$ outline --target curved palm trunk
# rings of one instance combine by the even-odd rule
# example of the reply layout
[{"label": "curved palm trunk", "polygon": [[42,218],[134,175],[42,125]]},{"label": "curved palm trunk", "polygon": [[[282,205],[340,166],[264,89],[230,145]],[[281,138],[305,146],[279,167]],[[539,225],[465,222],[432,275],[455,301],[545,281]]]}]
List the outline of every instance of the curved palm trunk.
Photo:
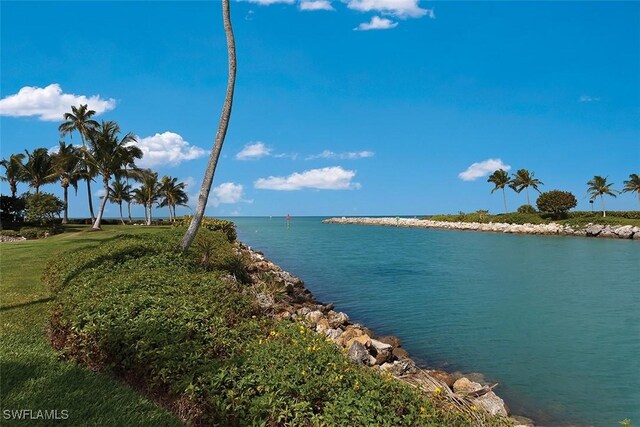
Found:
[{"label": "curved palm trunk", "polygon": [[123,219],[122,208],[122,201],[120,201],[119,204],[119,209],[121,224],[124,225],[125,225],[125,223]]},{"label": "curved palm trunk", "polygon": [[[14,198],[16,197],[17,189],[17,183],[15,180],[11,180],[10,182],[9,180],[11,192],[12,194],[12,198]],[[639,201],[640,199],[640,192],[639,194]]]},{"label": "curved palm trunk", "polygon": [[87,189],[88,199],[89,209],[92,223],[93,221],[94,223],[95,218],[92,200],[92,194],[90,182],[91,182],[91,178],[87,178],[86,180],[87,184]]},{"label": "curved palm trunk", "polygon": [[95,230],[100,230],[101,228],[100,226],[107,200],[108,200],[109,192],[109,185],[108,187],[109,180],[107,179],[103,179],[103,182],[105,190],[105,194],[102,200],[100,208],[97,216],[93,226],[92,228]]},{"label": "curved palm trunk", "polygon": [[129,223],[132,223],[131,210],[131,202],[129,199],[127,202],[128,217]]},{"label": "curved palm trunk", "polygon": [[603,214],[603,217],[607,217],[606,216],[605,204],[603,195],[601,193],[600,198],[601,196],[601,202]]},{"label": "curved palm trunk", "polygon": [[190,224],[181,242],[181,247],[184,251],[189,248],[193,241],[201,224],[211,188],[217,164],[226,134],[230,118],[232,108],[236,74],[236,59],[235,42],[231,22],[229,0],[222,0],[223,21],[227,43],[228,55],[228,84],[219,124],[214,143],[207,166],[199,196],[197,206]]},{"label": "curved palm trunk", "polygon": [[149,226],[151,225],[152,221],[152,205],[151,203],[147,203],[147,205],[144,209],[148,209],[147,224]]},{"label": "curved palm trunk", "polygon": [[531,205],[530,202],[530,198],[529,194],[528,187],[526,187],[527,200],[527,204],[530,206]]},{"label": "curved palm trunk", "polygon": [[504,205],[505,213],[508,213],[506,201],[506,195],[504,187],[502,188],[503,196],[503,201]]},{"label": "curved palm trunk", "polygon": [[64,208],[63,215],[62,224],[67,224],[68,222],[68,185],[62,185],[63,189],[64,203]]}]

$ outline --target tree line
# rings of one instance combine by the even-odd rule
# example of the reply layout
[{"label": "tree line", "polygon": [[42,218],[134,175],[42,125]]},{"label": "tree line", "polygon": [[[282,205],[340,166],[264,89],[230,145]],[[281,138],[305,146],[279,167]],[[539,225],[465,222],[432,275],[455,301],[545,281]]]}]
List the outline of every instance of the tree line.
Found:
[{"label": "tree line", "polygon": [[[534,173],[530,172],[526,169],[520,169],[511,176],[503,169],[498,169],[489,176],[487,182],[494,184],[494,188],[490,191],[492,193],[498,190],[502,190],[505,213],[508,212],[507,208],[505,187],[509,187],[517,193],[526,190],[527,200],[527,206],[531,206],[529,194],[529,186],[541,194],[542,194],[538,187],[545,184],[538,179],[534,177]],[[629,174],[629,180],[624,180],[624,186],[622,191],[615,190],[612,183],[607,182],[608,178],[597,175],[587,182],[587,192],[590,197],[590,204],[599,197],[601,201],[603,216],[604,218],[606,214],[604,195],[615,197],[619,194],[627,192],[637,193],[640,208],[640,176],[637,174]]]},{"label": "tree line", "polygon": [[[126,203],[129,222],[131,222],[131,202],[143,205],[145,209],[145,222],[151,225],[153,205],[169,208],[169,220],[175,220],[177,206],[186,206],[188,199],[183,182],[178,182],[178,178],[167,176],[158,179],[158,173],[148,169],[139,168],[135,162],[143,157],[141,149],[136,146],[137,141],[132,132],[121,136],[120,126],[114,121],[106,121],[98,122],[92,118],[96,112],[85,105],[72,106],[70,112],[65,113],[59,128],[61,138],[76,133],[80,136],[82,146],[75,146],[64,141],[60,141],[56,152],[51,153],[47,148],[41,148],[10,155],[8,159],[1,159],[0,165],[4,167],[6,173],[0,179],[9,183],[12,198],[16,199],[18,183],[27,183],[38,195],[42,185],[59,182],[63,190],[63,224],[68,223],[68,190],[70,186],[77,191],[80,181],[86,181],[89,210],[94,229],[100,228],[107,201],[119,205],[120,223],[125,224],[123,216],[123,203]],[[91,185],[98,177],[102,182],[104,193],[97,215],[94,214]],[[141,184],[135,189],[131,184],[131,180]]]}]

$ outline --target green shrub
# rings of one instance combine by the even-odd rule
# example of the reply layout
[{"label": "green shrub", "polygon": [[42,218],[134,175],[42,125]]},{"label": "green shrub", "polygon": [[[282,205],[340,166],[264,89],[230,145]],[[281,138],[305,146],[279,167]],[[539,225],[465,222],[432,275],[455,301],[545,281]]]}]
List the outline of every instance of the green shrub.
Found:
[{"label": "green shrub", "polygon": [[526,205],[521,205],[521,206],[517,208],[517,213],[526,214],[534,214],[537,212],[535,208],[532,206],[528,204],[524,204]]},{"label": "green shrub", "polygon": [[19,231],[20,236],[24,237],[25,239],[32,240],[44,237],[47,232],[47,229],[43,228],[33,227],[22,227]]},{"label": "green shrub", "polygon": [[[456,411],[443,409],[436,398],[427,399],[412,387],[349,362],[335,345],[305,327],[286,321],[279,322],[263,315],[249,287],[245,287],[200,268],[199,252],[183,253],[176,250],[181,232],[157,235],[121,236],[96,246],[58,257],[48,265],[43,278],[56,293],[56,301],[50,323],[50,342],[66,356],[95,369],[108,370],[144,386],[149,391],[177,404],[188,424],[244,426],[253,425],[319,426],[324,425],[384,426],[471,425],[470,420]],[[233,246],[221,244],[218,237],[213,237],[219,251],[226,251]],[[220,236],[220,232],[208,232],[210,236]]]},{"label": "green shrub", "polygon": [[14,230],[0,230],[0,236],[17,237],[19,237],[20,236],[18,232]]},{"label": "green shrub", "polygon": [[64,209],[64,203],[54,195],[49,193],[38,193],[36,194],[29,194],[26,196],[25,207],[26,212],[25,219],[27,222],[31,222],[43,225],[48,224],[52,224]]},{"label": "green shrub", "polygon": [[[230,242],[234,242],[237,238],[237,235],[235,225],[233,222],[221,219],[213,218],[203,218],[201,225],[201,229],[207,229],[211,231],[222,231],[227,237]],[[192,219],[192,216],[184,216],[177,219],[173,224],[175,226],[184,227],[188,227]]]},{"label": "green shrub", "polygon": [[536,203],[540,211],[544,212],[548,212],[552,214],[555,219],[559,218],[566,214],[566,212],[573,208],[577,205],[577,200],[573,194],[569,192],[557,190],[552,190],[541,194],[537,199]]}]

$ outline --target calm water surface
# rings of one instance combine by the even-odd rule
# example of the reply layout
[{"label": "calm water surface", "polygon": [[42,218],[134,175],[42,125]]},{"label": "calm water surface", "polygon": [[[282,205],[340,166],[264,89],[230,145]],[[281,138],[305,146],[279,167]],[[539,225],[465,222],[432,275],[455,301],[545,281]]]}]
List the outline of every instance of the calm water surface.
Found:
[{"label": "calm water surface", "polygon": [[530,416],[543,425],[573,425],[618,426],[618,421],[628,418],[640,426],[640,242],[567,237],[531,236],[387,227],[322,224],[320,218],[293,218],[290,228],[286,227],[284,218],[262,218],[233,218],[241,240],[261,251],[279,265],[304,279],[307,286],[320,301],[336,303],[337,310],[348,312],[353,321],[363,323],[380,334],[398,335],[414,358],[429,366],[484,374],[487,380],[500,383],[498,394],[505,398],[514,413]]}]

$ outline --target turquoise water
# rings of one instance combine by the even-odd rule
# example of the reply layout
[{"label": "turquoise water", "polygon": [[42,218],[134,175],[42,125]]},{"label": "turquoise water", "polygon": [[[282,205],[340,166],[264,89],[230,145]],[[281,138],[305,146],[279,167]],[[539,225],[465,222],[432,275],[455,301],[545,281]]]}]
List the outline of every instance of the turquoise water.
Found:
[{"label": "turquoise water", "polygon": [[339,310],[347,312],[353,321],[363,323],[380,334],[393,334],[402,338],[405,347],[415,359],[429,366],[484,374],[488,381],[500,383],[497,391],[508,403],[513,413],[529,416],[542,425],[576,425],[616,426],[623,418],[631,418],[635,425],[640,424],[640,242],[569,237],[529,236],[404,228],[322,224],[320,218],[293,218],[290,229],[286,227],[284,218],[233,218],[241,240],[262,251],[272,260],[305,280],[306,285],[321,302],[334,302]]}]

